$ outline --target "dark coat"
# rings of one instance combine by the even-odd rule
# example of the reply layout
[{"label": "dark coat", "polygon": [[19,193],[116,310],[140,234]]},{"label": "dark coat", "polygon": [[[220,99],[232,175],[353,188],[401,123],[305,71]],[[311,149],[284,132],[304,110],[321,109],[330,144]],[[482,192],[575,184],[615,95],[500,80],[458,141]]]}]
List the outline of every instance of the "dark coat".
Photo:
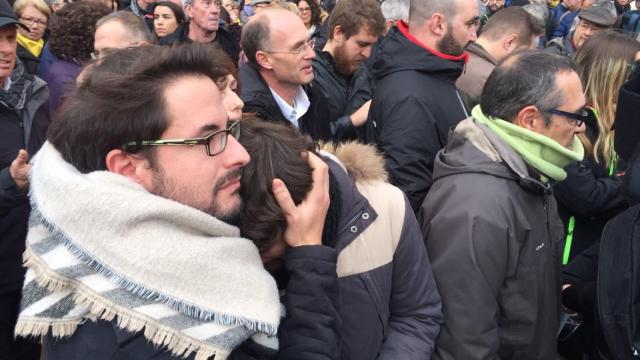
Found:
[{"label": "dark coat", "polygon": [[21,44],[17,44],[16,54],[23,64],[26,72],[33,75],[37,73],[38,66],[40,62],[40,59],[32,54],[25,48]]},{"label": "dark coat", "polygon": [[468,54],[454,58],[427,48],[410,35],[406,23],[399,22],[384,39],[381,44],[374,67],[374,72],[378,82],[372,102],[368,121],[374,129],[374,140],[384,155],[391,182],[405,192],[415,212],[418,209],[432,184],[433,163],[437,152],[445,146],[449,129],[468,116],[455,86],[455,81],[462,73]]},{"label": "dark coat", "polygon": [[[240,67],[239,74],[241,86],[241,97],[245,104],[243,112],[254,113],[260,118],[265,120],[279,122],[290,125],[292,124],[284,117],[269,88],[260,75],[253,67],[248,64],[244,64]],[[331,136],[330,121],[326,103],[322,92],[311,84],[302,86],[310,100],[310,106],[307,112],[299,120],[299,131],[310,136],[315,140],[330,140]]]},{"label": "dark coat", "polygon": [[[598,164],[592,154],[583,161],[570,163],[565,169],[568,178],[554,186],[554,193],[558,202],[559,213],[567,230],[570,217],[574,216],[575,220],[569,257],[569,261],[599,240],[603,229],[606,223],[617,214],[626,209],[627,205],[623,195],[622,186],[622,178],[618,176],[620,170],[624,170],[622,166],[618,166],[613,175],[609,175],[610,171],[601,160]],[[597,124],[593,123],[587,123],[587,135],[593,143],[598,137]]]},{"label": "dark coat", "polygon": [[333,161],[328,161],[331,174],[336,180],[331,184],[339,189],[339,199],[332,197],[331,202],[340,204],[336,214],[328,214],[326,218],[338,218],[337,231],[332,245],[339,252],[337,270],[340,288],[339,314],[342,322],[339,345],[343,360],[417,360],[430,359],[442,320],[440,299],[422,240],[419,226],[406,198],[401,191],[378,178],[371,176],[371,160],[373,150],[347,144],[338,153],[347,171]]},{"label": "dark coat", "polygon": [[322,93],[328,106],[328,110],[332,136],[332,140],[337,141],[351,140],[356,138],[356,129],[353,125],[350,116],[352,114],[347,112],[347,95],[350,85],[351,77],[340,74],[336,69],[334,60],[330,53],[320,50],[316,50],[316,55],[312,61],[314,73],[314,78],[312,85],[318,88]]},{"label": "dark coat", "polygon": [[[212,43],[215,45],[220,47],[231,59],[236,66],[238,67],[239,57],[241,50],[239,43],[235,40],[237,36],[229,32],[220,26],[216,32],[216,37]],[[189,43],[193,41],[188,37],[189,31],[189,22],[177,28],[174,33],[176,37],[174,41],[176,43]]]},{"label": "dark coat", "polygon": [[540,182],[538,173],[529,167],[515,150],[485,126],[468,119],[459,124],[449,138],[446,148],[438,154],[434,170],[434,183],[421,208],[422,229],[443,305],[444,319],[433,360],[478,359],[547,360],[556,358],[556,337],[560,316],[560,295],[561,283],[559,250],[562,243],[563,231],[550,185]]},{"label": "dark coat", "polygon": [[[20,109],[15,109],[7,105],[4,91],[0,91],[0,275],[0,294],[18,291],[22,288],[23,279],[25,270],[22,266],[22,254],[25,249],[25,243],[27,231],[27,224],[30,208],[27,196],[17,188],[9,172],[10,166],[20,149],[26,149],[31,157],[37,152],[46,139],[46,133],[49,123],[47,98],[49,93],[45,83],[40,79],[29,74],[23,74],[30,85],[25,86],[22,95],[27,99],[24,107]],[[18,308],[10,309],[0,309],[1,317],[17,315]]]},{"label": "dark coat", "polygon": [[[306,246],[287,250],[285,263],[291,275],[284,300],[288,315],[281,322],[278,334],[279,340],[279,350],[278,354],[249,340],[231,353],[229,360],[259,360],[266,359],[290,360],[310,359],[327,360],[340,359],[337,351],[339,319],[334,305],[338,300],[338,284],[336,274],[336,250],[323,246]],[[50,332],[45,341],[45,359],[50,360],[109,360],[113,359],[160,360],[177,360],[183,358],[157,348],[146,340],[142,332],[132,333],[119,329],[115,323],[100,320],[96,323],[88,321],[78,327],[72,337],[64,339],[55,339]],[[195,359],[194,353],[186,359]]]}]

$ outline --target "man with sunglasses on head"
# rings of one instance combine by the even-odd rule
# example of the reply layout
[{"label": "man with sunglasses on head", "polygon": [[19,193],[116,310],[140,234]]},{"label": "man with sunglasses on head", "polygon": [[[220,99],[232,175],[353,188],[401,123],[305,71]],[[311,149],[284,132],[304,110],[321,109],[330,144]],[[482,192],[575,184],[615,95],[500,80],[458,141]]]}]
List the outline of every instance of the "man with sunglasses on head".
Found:
[{"label": "man with sunglasses on head", "polygon": [[434,183],[420,210],[423,233],[443,305],[444,319],[433,359],[552,359],[556,357],[556,335],[559,327],[561,282],[560,255],[564,232],[552,191],[552,184],[566,179],[565,165],[583,158],[584,150],[576,135],[585,130],[586,110],[581,81],[571,61],[567,57],[534,50],[530,50],[510,56],[498,65],[485,83],[479,105],[474,108],[470,118],[460,123],[450,135],[446,147],[437,155],[434,168]]},{"label": "man with sunglasses on head", "polygon": [[47,360],[170,359],[222,359],[246,360],[269,359],[335,359],[339,318],[333,304],[337,301],[336,250],[321,245],[324,220],[329,204],[327,165],[315,156],[309,159],[314,184],[308,196],[295,206],[284,183],[274,179],[271,189],[287,220],[288,229],[284,236],[291,248],[285,259],[292,276],[284,303],[287,312],[285,320],[276,283],[264,269],[257,248],[233,226],[241,210],[240,183],[243,168],[251,159],[239,141],[241,123],[229,121],[221,96],[220,67],[210,46],[194,44],[171,47],[148,46],[115,53],[94,66],[65,104],[52,125],[45,144],[32,161],[30,176],[31,214],[24,261],[28,269],[23,285],[21,309],[15,332],[19,337],[44,336],[44,356]]},{"label": "man with sunglasses on head", "polygon": [[327,140],[331,138],[330,121],[329,114],[324,96],[318,87],[310,84],[314,78],[314,71],[312,61],[316,55],[314,51],[314,41],[309,39],[309,35],[301,19],[289,11],[282,9],[267,9],[253,16],[243,29],[241,44],[248,61],[240,67],[241,97],[245,104],[244,111],[256,113],[258,117],[270,121],[282,122],[296,127],[303,133],[310,135],[315,140]]}]

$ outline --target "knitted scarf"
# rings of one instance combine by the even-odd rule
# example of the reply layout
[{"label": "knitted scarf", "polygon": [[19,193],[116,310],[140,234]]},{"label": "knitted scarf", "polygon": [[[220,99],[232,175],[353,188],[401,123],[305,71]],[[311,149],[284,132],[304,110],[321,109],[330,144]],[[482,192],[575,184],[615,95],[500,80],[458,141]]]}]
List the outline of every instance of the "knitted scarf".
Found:
[{"label": "knitted scarf", "polygon": [[44,45],[44,40],[40,39],[36,41],[30,39],[18,33],[16,38],[17,42],[21,45],[30,53],[35,57],[39,57],[43,49]]},{"label": "knitted scarf", "polygon": [[548,177],[556,181],[562,181],[566,179],[567,175],[564,169],[570,162],[583,160],[584,154],[584,149],[582,144],[577,137],[574,137],[572,149],[568,149],[549,137],[534,132],[500,119],[486,116],[478,105],[472,111],[473,118],[480,123],[485,125],[511,146],[524,160],[528,164],[541,173],[543,176],[543,181],[548,181],[544,177]]},{"label": "knitted scarf", "polygon": [[79,324],[89,319],[115,320],[120,328],[133,332],[143,331],[150,342],[181,357],[196,352],[196,359],[226,359],[232,350],[250,337],[264,345],[263,339],[276,334],[281,311],[277,288],[273,279],[263,268],[257,249],[250,241],[239,237],[238,229],[195,209],[149,193],[139,185],[120,175],[104,171],[83,174],[66,162],[48,141],[32,160],[30,197],[32,208],[24,260],[28,269],[23,289],[23,299],[15,334],[21,336],[43,336],[50,330],[54,337],[72,336]]}]

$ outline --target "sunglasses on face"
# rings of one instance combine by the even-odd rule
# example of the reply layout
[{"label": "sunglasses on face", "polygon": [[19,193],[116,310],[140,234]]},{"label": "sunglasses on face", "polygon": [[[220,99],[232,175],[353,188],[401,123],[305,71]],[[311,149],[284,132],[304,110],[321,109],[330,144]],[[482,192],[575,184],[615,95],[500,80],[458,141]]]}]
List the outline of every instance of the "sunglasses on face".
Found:
[{"label": "sunglasses on face", "polygon": [[577,113],[563,111],[556,109],[552,109],[547,111],[548,113],[564,117],[570,120],[574,123],[576,127],[580,127],[583,123],[587,122],[590,123],[592,119],[595,119],[595,115],[593,109],[589,107],[585,107]]}]

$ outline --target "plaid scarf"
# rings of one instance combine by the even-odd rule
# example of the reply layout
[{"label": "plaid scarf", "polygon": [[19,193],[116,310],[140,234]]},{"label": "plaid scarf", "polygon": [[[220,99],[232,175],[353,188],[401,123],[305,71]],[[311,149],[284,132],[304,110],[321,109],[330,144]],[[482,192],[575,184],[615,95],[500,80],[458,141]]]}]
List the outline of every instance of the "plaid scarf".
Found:
[{"label": "plaid scarf", "polygon": [[32,212],[24,257],[28,269],[24,284],[21,311],[16,328],[16,336],[41,336],[50,332],[55,337],[72,336],[79,324],[88,319],[115,320],[120,328],[133,332],[143,331],[150,342],[182,357],[196,352],[196,359],[206,359],[214,355],[217,360],[227,358],[231,351],[250,337],[262,345],[265,338],[275,336],[281,311],[275,282],[263,268],[257,250],[250,241],[238,237],[238,229],[190,207],[150,194],[138,185],[119,175],[108,172],[79,173],[73,166],[65,161],[51,144],[46,143],[33,160],[31,176],[31,194]]}]

